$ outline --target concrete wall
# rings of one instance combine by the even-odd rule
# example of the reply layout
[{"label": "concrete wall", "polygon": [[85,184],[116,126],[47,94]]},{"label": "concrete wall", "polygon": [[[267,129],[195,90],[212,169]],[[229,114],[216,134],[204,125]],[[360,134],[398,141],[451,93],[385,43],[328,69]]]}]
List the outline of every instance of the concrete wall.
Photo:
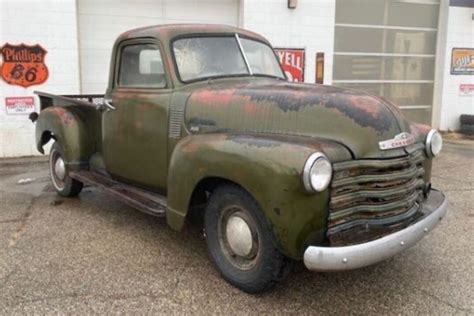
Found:
[{"label": "concrete wall", "polygon": [[299,0],[298,5],[296,9],[287,9],[287,0],[241,0],[241,15],[240,19],[241,27],[254,31],[263,35],[276,47],[301,48],[306,48],[305,67],[305,82],[315,83],[315,57],[317,52],[325,52],[324,80],[324,84],[331,84],[332,80],[334,37],[335,11],[335,0]]},{"label": "concrete wall", "polygon": [[[10,157],[34,155],[38,154],[34,143],[34,126],[26,115],[7,115],[5,109],[5,97],[20,96],[33,96],[33,90],[42,90],[54,93],[71,94],[79,92],[79,78],[76,9],[75,0],[44,0],[40,1],[30,0],[0,0],[0,46],[5,43],[16,44],[24,43],[30,45],[39,44],[48,51],[45,60],[46,64],[49,69],[49,78],[43,85],[24,88],[19,86],[6,84],[2,79],[0,83],[0,157]],[[37,110],[39,105],[39,100],[35,99]]]},{"label": "concrete wall", "polygon": [[474,75],[451,75],[450,72],[452,48],[474,48],[474,22],[473,20],[474,8],[449,6],[446,18],[446,34],[444,50],[444,60],[440,66],[443,72],[438,82],[442,87],[439,108],[439,128],[442,130],[458,130],[460,126],[459,117],[462,114],[474,114],[474,96],[459,96],[459,84],[474,84]]}]

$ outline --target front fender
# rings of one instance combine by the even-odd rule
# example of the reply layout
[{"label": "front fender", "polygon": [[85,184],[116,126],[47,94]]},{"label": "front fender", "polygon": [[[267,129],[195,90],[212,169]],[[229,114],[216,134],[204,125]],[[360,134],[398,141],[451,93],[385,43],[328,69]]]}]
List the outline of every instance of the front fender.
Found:
[{"label": "front fender", "polygon": [[69,165],[77,165],[86,164],[90,155],[97,150],[96,145],[97,131],[100,127],[97,122],[96,114],[87,109],[79,109],[72,106],[66,107],[55,106],[47,108],[41,112],[36,122],[36,142],[38,151],[44,154],[43,146],[52,138],[59,142],[63,148],[65,161]]},{"label": "front fender", "polygon": [[274,234],[275,239],[279,247],[286,255],[296,258],[301,258],[305,247],[311,243],[320,243],[324,239],[326,227],[327,208],[329,196],[328,191],[310,195],[304,189],[301,178],[302,169],[307,158],[316,151],[320,151],[333,158],[333,162],[351,159],[349,152],[342,146],[334,143],[307,138],[303,140],[295,137],[212,134],[188,135],[177,145],[171,157],[168,181],[168,204],[169,208],[168,221],[171,227],[178,229],[182,227],[194,189],[201,180],[211,177],[223,178],[238,184],[250,193],[259,204]]}]

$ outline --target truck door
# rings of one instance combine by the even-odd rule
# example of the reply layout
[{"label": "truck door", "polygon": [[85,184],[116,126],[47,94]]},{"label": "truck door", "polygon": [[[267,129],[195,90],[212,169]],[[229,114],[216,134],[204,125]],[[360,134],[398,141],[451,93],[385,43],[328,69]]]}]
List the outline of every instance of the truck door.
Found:
[{"label": "truck door", "polygon": [[104,113],[102,122],[103,152],[105,168],[113,177],[119,180],[159,191],[166,191],[167,173],[167,148],[168,110],[171,94],[170,84],[165,73],[159,45],[149,40],[133,40],[125,42],[118,46],[113,83],[106,94],[106,100],[110,105]]}]

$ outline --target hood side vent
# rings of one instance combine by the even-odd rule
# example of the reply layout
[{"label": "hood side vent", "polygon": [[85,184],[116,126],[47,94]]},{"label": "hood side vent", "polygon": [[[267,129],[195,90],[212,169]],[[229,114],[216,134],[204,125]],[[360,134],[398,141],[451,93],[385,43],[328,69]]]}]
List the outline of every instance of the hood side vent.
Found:
[{"label": "hood side vent", "polygon": [[171,108],[170,112],[169,125],[169,137],[172,138],[179,139],[181,136],[181,125],[184,119],[184,109],[175,109]]}]

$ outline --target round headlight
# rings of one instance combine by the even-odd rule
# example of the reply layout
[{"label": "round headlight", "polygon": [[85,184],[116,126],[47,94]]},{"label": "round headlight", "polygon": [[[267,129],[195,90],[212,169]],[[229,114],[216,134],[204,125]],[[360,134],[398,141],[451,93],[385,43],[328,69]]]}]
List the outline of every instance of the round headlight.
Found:
[{"label": "round headlight", "polygon": [[332,168],[331,164],[325,155],[319,152],[316,152],[311,155],[306,162],[303,172],[303,182],[306,190],[310,192],[320,192],[325,190],[329,186],[332,176]]},{"label": "round headlight", "polygon": [[438,155],[440,152],[442,148],[442,142],[443,144],[442,138],[439,132],[434,129],[431,129],[426,138],[426,150],[429,157],[433,157]]}]

